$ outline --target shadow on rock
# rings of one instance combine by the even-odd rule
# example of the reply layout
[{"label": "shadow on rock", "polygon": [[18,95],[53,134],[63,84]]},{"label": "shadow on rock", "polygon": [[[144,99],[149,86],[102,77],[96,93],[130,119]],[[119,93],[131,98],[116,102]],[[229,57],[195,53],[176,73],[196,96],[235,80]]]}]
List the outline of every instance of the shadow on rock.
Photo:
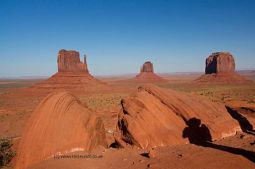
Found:
[{"label": "shadow on rock", "polygon": [[183,132],[183,138],[188,138],[190,143],[195,144],[203,144],[205,142],[212,141],[212,138],[209,129],[205,126],[207,125],[201,124],[201,120],[196,118],[193,118],[189,120],[185,123],[189,126],[185,128]]},{"label": "shadow on rock", "polygon": [[246,117],[245,117],[241,114],[239,113],[235,110],[227,106],[226,107],[227,111],[228,111],[232,118],[236,120],[236,122],[237,120],[243,132],[250,134],[255,135],[255,130],[254,132],[252,124],[248,121]]},{"label": "shadow on rock", "polygon": [[206,125],[201,123],[201,120],[196,118],[192,118],[186,122],[187,126],[183,131],[183,138],[188,138],[190,143],[193,144],[200,146],[212,148],[223,151],[238,155],[241,155],[249,160],[253,162],[255,162],[255,152],[250,151],[238,148],[230,147],[222,145],[215,144],[211,142],[212,140],[212,138],[209,130]]}]

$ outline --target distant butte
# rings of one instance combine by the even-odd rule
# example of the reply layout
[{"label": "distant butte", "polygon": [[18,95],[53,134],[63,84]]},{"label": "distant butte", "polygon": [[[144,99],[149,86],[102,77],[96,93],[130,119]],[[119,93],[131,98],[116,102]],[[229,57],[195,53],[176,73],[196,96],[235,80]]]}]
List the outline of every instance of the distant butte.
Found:
[{"label": "distant butte", "polygon": [[146,61],[148,62],[145,62],[141,68],[141,72],[140,70],[141,74],[143,72],[149,72],[154,73],[154,70],[153,65],[150,61]]},{"label": "distant butte", "polygon": [[205,72],[206,74],[219,73],[231,73],[235,72],[235,63],[234,58],[230,53],[226,52],[216,52],[218,53],[214,53],[207,58],[206,61],[206,65]]},{"label": "distant butte", "polygon": [[84,72],[88,73],[88,71],[86,59],[86,54],[84,57],[84,62],[83,64],[80,60],[80,56],[79,52],[72,50],[68,51],[63,49],[59,51],[58,56],[58,61],[57,59],[58,67],[58,72]]},{"label": "distant butte", "polygon": [[72,50],[65,50],[63,49],[58,52],[57,62],[58,68],[58,72],[48,79],[32,87],[32,88],[36,89],[40,89],[49,91],[57,89],[61,89],[75,91],[93,91],[95,90],[107,88],[108,86],[107,84],[93,77],[89,72],[86,59],[86,54],[84,57],[84,62],[80,61],[80,56],[79,52]]},{"label": "distant butte", "polygon": [[233,84],[238,84],[251,83],[250,81],[241,76],[237,73],[235,71],[235,62],[234,58],[232,54],[228,52],[215,52],[217,53],[213,53],[208,57],[207,58],[205,64],[205,74],[195,80],[195,82],[202,83],[221,83],[228,84],[226,83]]},{"label": "distant butte", "polygon": [[136,81],[144,83],[156,83],[165,82],[167,81],[156,74],[154,72],[153,64],[149,61],[148,61],[144,63],[140,70],[140,72],[135,78]]}]

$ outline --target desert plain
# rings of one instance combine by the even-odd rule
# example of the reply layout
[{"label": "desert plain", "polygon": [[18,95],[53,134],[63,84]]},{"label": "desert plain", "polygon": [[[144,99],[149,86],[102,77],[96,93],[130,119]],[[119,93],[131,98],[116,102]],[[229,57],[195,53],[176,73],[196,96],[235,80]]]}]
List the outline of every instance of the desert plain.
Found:
[{"label": "desert plain", "polygon": [[[236,71],[229,59],[216,62],[218,66],[216,72],[211,72],[213,77],[207,77],[210,73],[194,72],[156,74],[150,61],[144,63],[137,75],[127,75],[100,77],[95,77],[90,74],[85,59],[82,63],[78,52],[72,51],[60,50],[58,56],[58,72],[49,78],[5,79],[0,79],[0,138],[10,138],[13,145],[12,149],[16,154],[9,165],[2,168],[29,168],[34,169],[53,168],[93,168],[97,169],[102,168],[135,168],[139,169],[148,168],[157,169],[161,168],[196,169],[203,168],[210,169],[221,168],[238,169],[242,168],[249,169],[255,168],[255,70]],[[230,55],[227,53],[214,53],[213,55]],[[228,70],[220,70],[224,67]]]}]

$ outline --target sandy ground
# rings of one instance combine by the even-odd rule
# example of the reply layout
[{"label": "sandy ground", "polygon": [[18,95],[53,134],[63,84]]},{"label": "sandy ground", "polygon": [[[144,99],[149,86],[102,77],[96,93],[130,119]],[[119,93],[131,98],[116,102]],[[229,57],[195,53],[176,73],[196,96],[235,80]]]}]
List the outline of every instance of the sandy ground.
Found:
[{"label": "sandy ground", "polygon": [[[147,168],[160,169],[183,169],[187,168],[192,169],[213,169],[217,168],[246,169],[251,169],[255,168],[254,160],[255,158],[255,144],[251,145],[255,140],[255,135],[241,134],[215,142],[211,147],[207,147],[190,144],[165,147],[159,147],[153,150],[155,156],[150,158],[140,155],[147,152],[137,149],[108,149],[101,153],[92,152],[90,155],[96,155],[102,158],[93,158],[89,157],[85,158],[75,158],[56,157],[39,163],[30,168],[32,169],[54,168],[63,169],[77,168],[80,169],[94,169],[109,168],[113,169],[122,168],[126,169],[130,168],[143,169]],[[86,155],[86,153],[80,152],[76,152],[76,155]],[[247,155],[248,155],[254,159],[249,159]]]}]

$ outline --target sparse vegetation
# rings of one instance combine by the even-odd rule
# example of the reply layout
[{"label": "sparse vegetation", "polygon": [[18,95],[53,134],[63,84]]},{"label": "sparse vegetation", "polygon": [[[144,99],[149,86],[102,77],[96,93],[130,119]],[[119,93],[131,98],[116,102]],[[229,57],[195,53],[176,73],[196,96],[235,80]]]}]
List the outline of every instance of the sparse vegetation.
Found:
[{"label": "sparse vegetation", "polygon": [[161,87],[168,88],[179,91],[189,93],[195,93],[199,95],[207,97],[211,100],[215,102],[225,102],[231,100],[235,100],[246,101],[249,103],[254,103],[255,97],[255,85],[215,85],[201,86],[181,84],[175,85],[177,84],[163,84],[165,85],[161,85]]},{"label": "sparse vegetation", "polygon": [[24,110],[17,113],[17,114],[19,118],[23,118],[26,114],[26,111]]},{"label": "sparse vegetation", "polygon": [[113,94],[96,94],[85,97],[80,98],[83,103],[89,108],[93,110],[94,110],[103,109],[101,108],[108,109],[106,110],[112,109],[117,106],[119,106],[120,102],[121,99],[126,97],[128,95],[126,94],[117,93]]},{"label": "sparse vegetation", "polygon": [[23,84],[16,83],[12,83],[10,84],[2,84],[1,83],[0,88],[4,89],[7,88],[21,88],[30,86],[31,85]]},{"label": "sparse vegetation", "polygon": [[7,138],[1,138],[0,141],[0,165],[1,167],[4,166],[8,165],[12,159],[16,154],[11,148],[12,146],[11,140]]},{"label": "sparse vegetation", "polygon": [[253,100],[246,102],[250,104],[255,103],[255,101]]}]

